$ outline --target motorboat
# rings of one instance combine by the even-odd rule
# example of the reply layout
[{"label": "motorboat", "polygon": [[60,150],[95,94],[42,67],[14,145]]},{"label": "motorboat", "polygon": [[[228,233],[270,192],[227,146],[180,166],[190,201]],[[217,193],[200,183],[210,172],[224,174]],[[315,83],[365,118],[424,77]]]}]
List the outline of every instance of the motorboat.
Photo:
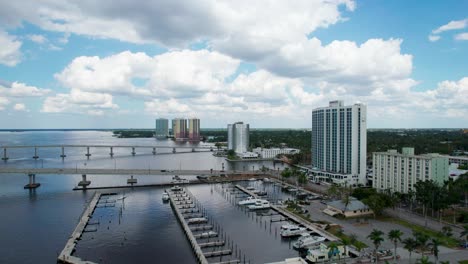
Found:
[{"label": "motorboat", "polygon": [[204,217],[195,217],[197,218],[193,218],[187,219],[187,223],[190,224],[204,223],[208,221],[208,219]]},{"label": "motorboat", "polygon": [[298,189],[296,188],[291,187],[287,188],[287,191],[293,193],[299,192],[298,191]]},{"label": "motorboat", "polygon": [[321,242],[325,241],[325,238],[320,236],[313,236],[308,233],[302,233],[300,238],[294,243],[293,244],[293,248],[296,249],[302,249],[314,247],[318,246]]},{"label": "motorboat", "polygon": [[258,201],[262,199],[258,199],[251,196],[250,196],[246,199],[238,202],[239,205],[250,205],[254,204]]},{"label": "motorboat", "polygon": [[306,232],[307,229],[302,227],[296,226],[291,226],[291,227],[281,230],[280,235],[283,237],[288,237],[297,236],[301,235],[301,234]]},{"label": "motorboat", "polygon": [[270,178],[265,178],[264,177],[263,182],[271,182]]},{"label": "motorboat", "polygon": [[259,196],[266,196],[267,194],[267,192],[265,191],[260,191],[257,193],[255,193]]},{"label": "motorboat", "polygon": [[180,191],[183,189],[181,187],[176,185],[176,186],[171,187],[171,191]]},{"label": "motorboat", "polygon": [[251,210],[255,210],[266,209],[270,208],[270,204],[269,201],[261,199],[259,199],[253,204],[248,206],[249,209]]},{"label": "motorboat", "polygon": [[256,190],[254,187],[250,186],[245,188],[247,189],[246,190],[252,191]]},{"label": "motorboat", "polygon": [[168,201],[170,198],[168,193],[166,192],[164,192],[162,196],[162,200],[164,201]]},{"label": "motorboat", "polygon": [[172,179],[172,180],[177,181],[181,180],[181,179],[178,175],[174,175]]},{"label": "motorboat", "polygon": [[252,178],[250,178],[249,181],[256,181],[258,179]]},{"label": "motorboat", "polygon": [[214,237],[218,236],[218,233],[214,231],[207,231],[209,232],[204,232],[197,234],[194,235],[196,239],[197,238],[207,238]]},{"label": "motorboat", "polygon": [[285,224],[280,227],[280,231],[286,230],[291,228],[295,228],[299,226],[292,224]]}]

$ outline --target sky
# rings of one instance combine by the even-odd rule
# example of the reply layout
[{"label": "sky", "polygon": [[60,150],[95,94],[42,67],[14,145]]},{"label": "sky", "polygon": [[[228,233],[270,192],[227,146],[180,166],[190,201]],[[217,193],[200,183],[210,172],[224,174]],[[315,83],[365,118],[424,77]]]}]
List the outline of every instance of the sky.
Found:
[{"label": "sky", "polygon": [[294,0],[196,0],[155,0],[151,1],[111,0],[26,0],[18,1],[0,0],[0,129],[93,128],[154,128],[154,118],[199,117],[203,128],[219,128],[236,121],[244,121],[254,128],[311,128],[311,109],[327,106],[330,100],[344,100],[346,104],[363,103],[367,105],[367,123],[369,128],[468,128],[468,1]]}]

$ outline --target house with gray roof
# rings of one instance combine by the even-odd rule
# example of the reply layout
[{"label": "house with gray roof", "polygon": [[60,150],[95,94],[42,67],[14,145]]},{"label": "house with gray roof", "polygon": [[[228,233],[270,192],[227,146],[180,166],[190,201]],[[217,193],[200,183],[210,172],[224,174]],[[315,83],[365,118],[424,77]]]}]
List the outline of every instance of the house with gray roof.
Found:
[{"label": "house with gray roof", "polygon": [[323,212],[331,216],[335,216],[340,214],[346,217],[356,217],[373,214],[372,210],[366,205],[360,201],[353,197],[350,197],[350,200],[348,204],[345,204],[342,200],[338,200],[332,201],[327,203],[327,208],[324,209]]}]

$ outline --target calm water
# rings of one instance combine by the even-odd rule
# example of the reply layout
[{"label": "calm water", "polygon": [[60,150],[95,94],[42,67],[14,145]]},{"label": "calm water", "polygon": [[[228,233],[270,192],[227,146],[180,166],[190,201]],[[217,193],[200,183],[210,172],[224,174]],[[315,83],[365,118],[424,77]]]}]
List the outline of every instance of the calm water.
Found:
[{"label": "calm water", "polygon": [[[0,174],[0,228],[0,263],[55,263],[57,255],[62,249],[75,226],[88,200],[90,200],[94,192],[72,191],[80,179],[80,175],[37,175],[35,179],[42,184],[37,190],[31,191],[22,189],[28,180],[26,175]],[[115,207],[97,208],[94,219],[100,220],[97,232],[85,233],[82,240],[78,243],[76,255],[89,260],[102,263],[196,263],[188,242],[170,206],[161,201],[162,188],[115,189],[119,193],[118,197],[126,196],[125,200],[117,200]],[[260,216],[235,205],[242,195],[232,194],[218,185],[197,185],[188,188],[205,208],[211,220],[220,225],[225,234],[251,263],[261,263],[281,260],[287,257],[297,256],[297,252],[290,248],[290,240],[281,240],[277,228],[283,223],[270,223],[271,216]],[[271,162],[254,162],[229,164],[222,158],[215,157],[208,153],[195,153],[151,155],[151,149],[138,151],[135,157],[131,156],[128,149],[114,149],[115,159],[108,157],[109,149],[91,149],[92,157],[88,160],[84,155],[85,149],[66,149],[66,157],[62,162],[60,149],[41,149],[38,154],[41,158],[36,161],[32,159],[34,149],[17,149],[8,151],[9,161],[0,162],[0,166],[23,167],[60,167],[117,168],[181,169],[220,169],[223,163],[227,169],[259,168],[263,165],[273,167]],[[0,145],[90,144],[138,145],[157,144],[172,146],[176,144],[190,144],[150,139],[124,139],[114,138],[110,132],[83,131],[77,132],[42,132],[0,133]],[[127,175],[89,175],[87,179],[92,181],[91,186],[113,186],[126,184]],[[271,200],[284,199],[289,197],[271,184],[263,184],[259,182],[244,182],[243,185],[252,185],[267,191]],[[160,176],[138,175],[139,184],[169,181],[171,176]],[[214,262],[220,258],[209,259]]]}]

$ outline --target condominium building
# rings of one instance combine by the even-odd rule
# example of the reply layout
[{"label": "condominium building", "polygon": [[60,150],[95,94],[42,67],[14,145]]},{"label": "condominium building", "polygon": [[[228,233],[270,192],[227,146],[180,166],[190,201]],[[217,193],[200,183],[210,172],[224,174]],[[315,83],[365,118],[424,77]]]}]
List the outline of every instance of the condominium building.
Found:
[{"label": "condominium building", "polygon": [[200,140],[200,119],[196,118],[190,118],[188,121],[189,125],[188,130],[188,136],[189,140],[196,141]]},{"label": "condominium building", "polygon": [[248,151],[249,141],[249,124],[245,124],[242,122],[237,122],[233,124],[228,124],[228,148],[229,150],[233,150],[237,153],[243,153]]},{"label": "condominium building", "polygon": [[373,153],[373,187],[379,190],[384,190],[388,189],[394,192],[407,193],[414,190],[414,184],[419,181],[423,181],[432,180],[439,184],[443,184],[444,181],[448,180],[449,174],[449,160],[447,156],[442,156],[438,154],[433,154],[414,155],[414,148],[402,148],[402,153],[398,153],[397,150],[389,150],[386,152],[377,152]]},{"label": "condominium building", "polygon": [[168,119],[163,118],[159,118],[155,120],[155,137],[162,138],[169,136],[169,130]]},{"label": "condominium building", "polygon": [[172,132],[175,139],[185,139],[188,137],[187,132],[187,120],[184,118],[176,118],[172,120]]},{"label": "condominium building", "polygon": [[254,148],[252,151],[260,156],[260,158],[265,159],[274,159],[277,155],[282,154],[295,154],[300,153],[300,150],[299,149],[289,148],[263,148],[257,147],[259,148]]},{"label": "condominium building", "polygon": [[322,181],[353,185],[359,184],[366,185],[366,165],[367,143],[366,106],[363,104],[356,104],[348,106],[344,105],[343,101],[330,101],[328,107],[317,108],[312,111],[312,178],[316,181]]}]

